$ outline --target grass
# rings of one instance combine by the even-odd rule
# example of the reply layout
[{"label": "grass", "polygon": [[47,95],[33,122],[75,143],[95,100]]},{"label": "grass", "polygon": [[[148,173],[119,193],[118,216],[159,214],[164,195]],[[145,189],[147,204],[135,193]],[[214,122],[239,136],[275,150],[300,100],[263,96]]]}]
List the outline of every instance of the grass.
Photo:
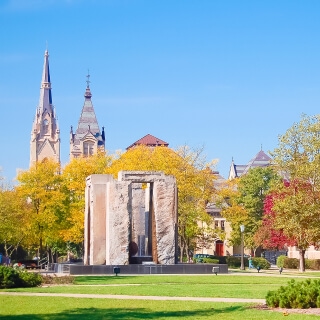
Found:
[{"label": "grass", "polygon": [[[77,293],[100,294],[136,295],[149,296],[210,297],[249,298],[253,298],[264,299],[269,290],[276,290],[282,285],[286,285],[290,279],[286,277],[279,277],[265,276],[261,277],[251,276],[223,275],[216,276],[212,275],[194,276],[173,275],[175,276],[100,276],[76,277],[75,281],[76,285],[62,286],[53,286],[30,288],[12,289],[7,291],[54,293]],[[304,278],[297,278],[297,281],[304,280]]]},{"label": "grass", "polygon": [[[253,309],[248,304],[234,303],[217,303],[182,301],[149,301],[131,300],[87,299],[64,298],[54,297],[16,297],[0,296],[0,319],[14,320],[38,320],[42,319],[49,320],[62,320],[66,319],[71,320],[99,320],[115,320],[119,319],[123,320],[152,319],[163,320],[161,319],[202,320],[216,319],[223,320],[233,320],[237,319],[256,320],[283,319],[282,313]],[[290,320],[306,320],[315,318],[314,316],[306,315],[298,315],[290,314]]]},{"label": "grass", "polygon": [[[282,313],[252,308],[250,304],[238,303],[220,303],[187,301],[125,300],[84,298],[48,297],[12,296],[0,295],[0,319],[31,319],[35,320],[42,319],[52,320],[77,319],[102,319],[106,320],[113,319],[129,320],[134,319],[199,319],[203,320],[212,319],[226,320],[243,319],[249,320],[254,319],[283,319]],[[289,277],[266,275],[257,277],[248,274],[240,275],[208,275],[200,276],[196,275],[150,276],[100,276],[76,277],[74,285],[50,286],[45,288],[13,289],[7,291],[71,293],[118,294],[139,295],[174,296],[212,297],[264,298],[268,290],[277,289],[280,285],[284,285],[289,281]],[[289,319],[297,320],[312,319],[317,317],[312,315],[290,314]]]}]

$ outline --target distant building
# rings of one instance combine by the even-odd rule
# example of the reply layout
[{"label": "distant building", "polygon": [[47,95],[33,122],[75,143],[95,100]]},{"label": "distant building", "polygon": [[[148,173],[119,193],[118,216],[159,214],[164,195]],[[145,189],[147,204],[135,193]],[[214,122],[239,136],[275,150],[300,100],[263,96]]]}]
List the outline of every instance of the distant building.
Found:
[{"label": "distant building", "polygon": [[42,161],[47,158],[51,158],[60,163],[60,132],[56,115],[52,100],[51,83],[49,65],[49,54],[47,49],[44,56],[44,62],[40,93],[40,97],[32,127],[30,146],[30,168],[35,162]]},{"label": "distant building", "polygon": [[127,146],[126,151],[135,146],[142,145],[144,145],[150,147],[163,146],[168,147],[169,145],[170,144],[150,134],[148,134],[146,135],[132,144],[128,147]]},{"label": "distant building", "polygon": [[[206,208],[206,212],[214,218],[214,223],[213,227],[220,230],[225,232],[226,236],[225,240],[218,239],[212,243],[207,243],[204,248],[199,248],[196,253],[201,253],[214,254],[219,256],[223,256],[237,254],[241,251],[239,246],[230,246],[228,243],[228,239],[230,235],[232,230],[230,224],[221,214],[221,209],[213,202],[208,204]],[[251,169],[259,167],[266,167],[270,165],[271,159],[263,150],[260,150],[255,157],[250,160],[247,164],[243,165],[236,165],[233,160],[230,167],[228,180],[231,180],[246,174]],[[216,176],[217,178],[214,182],[217,189],[224,183],[225,179],[217,174]]]},{"label": "distant building", "polygon": [[271,159],[263,150],[260,150],[253,159],[252,159],[245,165],[236,165],[232,158],[232,161],[229,172],[229,176],[228,179],[231,180],[235,178],[239,177],[247,173],[250,169],[258,167],[266,167],[270,165]]},{"label": "distant building", "polygon": [[95,154],[99,149],[105,151],[105,137],[104,126],[101,133],[100,131],[97,119],[95,113],[91,98],[92,96],[90,89],[89,82],[89,74],[88,77],[86,90],[84,95],[85,99],[80,118],[78,122],[78,127],[75,133],[73,133],[73,129],[71,126],[70,137],[70,161],[74,158],[82,157],[86,157]]}]

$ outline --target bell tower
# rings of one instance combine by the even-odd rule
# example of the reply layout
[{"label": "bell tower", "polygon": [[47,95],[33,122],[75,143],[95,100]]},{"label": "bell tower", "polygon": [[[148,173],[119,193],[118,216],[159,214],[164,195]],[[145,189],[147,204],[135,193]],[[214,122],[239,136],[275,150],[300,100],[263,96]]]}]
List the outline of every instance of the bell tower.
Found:
[{"label": "bell tower", "polygon": [[54,107],[52,103],[52,97],[50,76],[49,63],[49,54],[47,49],[45,52],[41,86],[40,93],[39,103],[37,107],[31,133],[30,150],[30,168],[35,162],[42,161],[46,158],[51,158],[60,163],[60,132]]},{"label": "bell tower", "polygon": [[99,149],[100,150],[104,151],[105,147],[105,137],[104,126],[101,133],[100,131],[98,123],[92,102],[91,98],[92,96],[90,88],[90,82],[89,80],[90,76],[88,73],[87,78],[87,83],[86,90],[84,95],[85,99],[84,103],[78,124],[78,128],[74,134],[73,129],[71,126],[70,137],[70,161],[74,158],[83,157],[87,157],[97,153]]}]

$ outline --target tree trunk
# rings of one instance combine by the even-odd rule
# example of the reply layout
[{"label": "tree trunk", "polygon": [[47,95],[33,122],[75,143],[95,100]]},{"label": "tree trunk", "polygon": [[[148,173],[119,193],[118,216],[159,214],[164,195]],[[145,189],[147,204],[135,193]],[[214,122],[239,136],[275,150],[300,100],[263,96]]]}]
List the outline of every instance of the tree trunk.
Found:
[{"label": "tree trunk", "polygon": [[183,260],[183,256],[185,249],[185,244],[182,240],[181,242],[180,251],[180,261],[182,264]]},{"label": "tree trunk", "polygon": [[189,262],[190,259],[189,254],[189,247],[187,243],[185,246],[185,249],[187,258],[187,262]]},{"label": "tree trunk", "polygon": [[300,272],[305,272],[305,249],[299,249],[300,266],[299,269]]}]

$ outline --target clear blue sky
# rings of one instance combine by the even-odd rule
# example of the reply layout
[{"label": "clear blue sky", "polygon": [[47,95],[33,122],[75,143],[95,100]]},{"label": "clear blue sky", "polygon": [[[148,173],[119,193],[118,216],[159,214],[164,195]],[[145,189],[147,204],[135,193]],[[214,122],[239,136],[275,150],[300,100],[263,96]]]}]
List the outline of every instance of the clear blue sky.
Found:
[{"label": "clear blue sky", "polygon": [[173,148],[186,144],[194,148],[204,146],[208,160],[219,158],[217,168],[223,176],[227,177],[232,156],[236,164],[246,164],[262,148],[266,152],[277,147],[279,133],[283,134],[293,123],[299,121],[302,114],[315,115],[320,111],[320,1],[269,0],[265,1],[225,0],[74,0],[1,0],[0,5],[0,93],[0,139],[1,147],[0,158],[1,174],[10,180],[15,177],[17,168],[27,169],[29,164],[29,148],[32,123],[39,97],[44,52],[48,42],[53,100],[59,120],[62,143],[61,153],[62,163],[67,163],[69,158],[69,133],[71,124],[76,128],[84,100],[87,70],[90,70],[92,99],[100,127],[106,127],[106,148],[112,153],[118,149],[124,149],[132,143],[148,133],[168,142]]}]

